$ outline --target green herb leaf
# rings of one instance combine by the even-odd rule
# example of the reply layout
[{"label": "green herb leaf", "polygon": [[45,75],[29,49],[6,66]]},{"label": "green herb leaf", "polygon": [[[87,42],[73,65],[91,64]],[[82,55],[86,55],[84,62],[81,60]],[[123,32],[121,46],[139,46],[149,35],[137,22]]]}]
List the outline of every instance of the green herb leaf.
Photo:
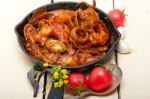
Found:
[{"label": "green herb leaf", "polygon": [[35,71],[42,71],[43,70],[40,66],[34,65],[33,68]]}]

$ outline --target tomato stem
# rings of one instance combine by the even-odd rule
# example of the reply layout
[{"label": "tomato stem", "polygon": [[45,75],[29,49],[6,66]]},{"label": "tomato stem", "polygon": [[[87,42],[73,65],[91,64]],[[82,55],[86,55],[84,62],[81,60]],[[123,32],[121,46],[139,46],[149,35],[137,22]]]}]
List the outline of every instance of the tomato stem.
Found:
[{"label": "tomato stem", "polygon": [[108,71],[112,74],[113,74],[114,68],[113,66],[111,69],[109,67]]},{"label": "tomato stem", "polygon": [[122,11],[123,16],[124,14],[125,20],[126,22],[126,16],[128,16],[125,12],[125,7]]}]

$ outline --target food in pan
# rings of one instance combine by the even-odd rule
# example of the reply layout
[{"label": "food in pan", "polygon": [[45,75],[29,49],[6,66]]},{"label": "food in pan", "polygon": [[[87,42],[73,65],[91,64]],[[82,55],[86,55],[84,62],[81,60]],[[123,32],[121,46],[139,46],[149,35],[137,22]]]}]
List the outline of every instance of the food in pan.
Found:
[{"label": "food in pan", "polygon": [[108,29],[105,23],[99,18],[99,14],[94,10],[95,4],[95,0],[92,6],[84,2],[80,2],[77,6],[77,10],[62,9],[47,11],[44,9],[39,9],[34,12],[31,18],[28,23],[24,26],[24,35],[26,40],[25,44],[28,51],[31,55],[45,62],[53,65],[74,66],[84,64],[89,62],[94,61],[103,56],[108,49],[109,47],[109,38],[110,34]]}]

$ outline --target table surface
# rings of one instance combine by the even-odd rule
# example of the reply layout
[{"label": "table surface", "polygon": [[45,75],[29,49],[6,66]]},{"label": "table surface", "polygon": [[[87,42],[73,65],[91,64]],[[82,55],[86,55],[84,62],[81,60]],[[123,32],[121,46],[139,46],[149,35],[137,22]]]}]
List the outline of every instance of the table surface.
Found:
[{"label": "table surface", "polygon": [[[150,89],[150,64],[149,55],[150,47],[148,43],[150,42],[150,35],[149,31],[150,21],[150,0],[114,0],[114,7],[121,9],[125,8],[128,15],[126,19],[125,29],[126,35],[125,41],[131,46],[132,52],[131,54],[118,54],[118,63],[123,72],[123,78],[119,88],[112,93],[106,96],[90,96],[85,99],[150,99],[150,93],[149,95]],[[32,67],[32,63],[24,53],[23,53],[18,44],[16,36],[14,32],[14,26],[27,14],[34,9],[40,6],[51,2],[51,0],[3,0],[0,4],[0,32],[0,65],[1,69],[0,76],[1,80],[0,81],[0,99],[33,99],[33,90],[27,78],[26,74]],[[107,13],[109,11],[113,9],[113,0],[97,0],[97,7],[103,10]],[[34,99],[42,99],[42,82],[40,82],[40,88],[38,97]],[[116,58],[112,57],[111,63],[115,63]],[[92,0],[83,0],[91,3],[92,3]],[[52,0],[55,2],[62,1],[60,0]],[[80,0],[73,0],[76,1],[82,1]]]}]

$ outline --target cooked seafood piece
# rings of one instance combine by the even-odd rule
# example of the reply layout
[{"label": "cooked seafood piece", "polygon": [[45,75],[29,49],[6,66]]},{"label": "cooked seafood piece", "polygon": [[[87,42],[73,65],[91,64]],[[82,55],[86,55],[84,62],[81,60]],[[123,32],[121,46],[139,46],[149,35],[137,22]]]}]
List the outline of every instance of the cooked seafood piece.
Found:
[{"label": "cooked seafood piece", "polygon": [[45,45],[46,48],[50,51],[56,53],[61,53],[66,51],[66,47],[64,43],[60,41],[56,40],[51,39],[47,40],[47,41]]}]

